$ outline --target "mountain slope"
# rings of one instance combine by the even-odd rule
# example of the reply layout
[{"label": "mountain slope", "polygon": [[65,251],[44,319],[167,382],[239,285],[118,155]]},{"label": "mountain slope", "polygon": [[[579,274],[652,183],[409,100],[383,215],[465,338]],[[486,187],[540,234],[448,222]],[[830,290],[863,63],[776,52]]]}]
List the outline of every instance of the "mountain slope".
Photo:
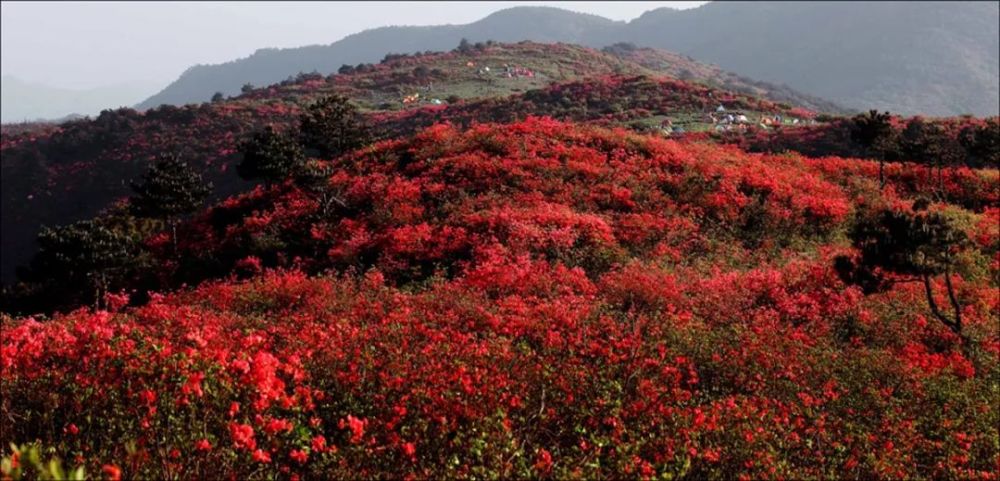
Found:
[{"label": "mountain slope", "polygon": [[680,52],[756,79],[782,82],[801,90],[859,109],[870,108],[886,109],[905,114],[953,115],[957,114],[996,115],[998,111],[998,79],[1000,66],[998,36],[998,3],[989,2],[721,2],[686,11],[661,9],[649,12],[630,23],[624,35],[631,40]]},{"label": "mountain slope", "polygon": [[192,67],[173,84],[140,104],[139,108],[204,101],[216,91],[234,95],[246,81],[257,85],[273,83],[302,71],[332,72],[341,65],[375,61],[386,53],[451,49],[463,37],[473,41],[563,41],[598,47],[624,41],[678,52],[752,78],[777,83],[857,109],[877,107],[905,114],[948,115],[962,114],[991,115],[998,114],[998,23],[1000,19],[996,2],[878,2],[856,3],[828,2],[720,2],[685,11],[656,9],[628,23],[551,8],[519,7],[499,12],[469,25],[429,27],[384,27],[355,34],[329,45],[279,50],[262,50],[249,57],[220,65]]},{"label": "mountain slope", "polygon": [[[249,188],[230,169],[240,160],[236,142],[265,124],[294,125],[301,106],[323,95],[334,93],[347,96],[369,113],[383,136],[405,135],[434,122],[451,119],[465,123],[488,119],[509,121],[533,114],[619,125],[636,120],[656,127],[665,116],[674,115],[679,124],[692,131],[691,124],[682,124],[680,115],[697,122],[720,101],[759,112],[792,113],[789,109],[750,97],[670,79],[650,80],[652,71],[633,62],[585,47],[522,42],[514,45],[497,44],[463,53],[454,52],[394,58],[349,74],[329,76],[307,75],[292,81],[261,88],[232,99],[182,107],[164,106],[141,113],[126,109],[104,112],[96,118],[70,122],[59,127],[3,134],[2,190],[0,239],[5,253],[0,260],[0,280],[13,281],[16,266],[26,263],[36,248],[35,239],[41,225],[61,225],[91,217],[114,201],[129,194],[129,182],[141,174],[158,154],[180,153],[215,185],[216,196],[225,196]],[[508,77],[500,71],[479,74],[480,66],[502,67],[505,63],[519,66],[525,74]],[[432,103],[434,96],[458,98],[454,105]],[[422,94],[419,102],[403,103],[407,95]],[[432,82],[432,91],[422,90]]]},{"label": "mountain slope", "polygon": [[818,112],[835,113],[848,113],[847,109],[833,102],[797,91],[784,84],[780,85],[748,78],[722,69],[716,65],[700,62],[688,56],[661,49],[635,47],[633,43],[616,43],[601,50],[611,53],[660,73],[666,74],[681,80],[700,82],[718,88],[810,109]]}]

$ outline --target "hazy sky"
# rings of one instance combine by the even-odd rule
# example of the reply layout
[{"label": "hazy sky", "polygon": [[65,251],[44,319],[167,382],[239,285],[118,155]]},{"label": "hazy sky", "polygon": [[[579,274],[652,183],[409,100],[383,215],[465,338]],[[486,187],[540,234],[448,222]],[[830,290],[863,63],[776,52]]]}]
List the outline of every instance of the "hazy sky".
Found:
[{"label": "hazy sky", "polygon": [[690,8],[707,2],[685,1],[677,2],[368,2],[349,3],[289,2],[72,2],[0,2],[0,40],[2,74],[56,87],[80,89],[126,83],[142,83],[159,88],[174,80],[190,65],[224,62],[249,55],[259,48],[328,44],[350,34],[379,26],[457,24],[470,23],[498,10],[520,5],[546,5],[595,14],[616,20],[631,20],[646,11],[661,7]]}]

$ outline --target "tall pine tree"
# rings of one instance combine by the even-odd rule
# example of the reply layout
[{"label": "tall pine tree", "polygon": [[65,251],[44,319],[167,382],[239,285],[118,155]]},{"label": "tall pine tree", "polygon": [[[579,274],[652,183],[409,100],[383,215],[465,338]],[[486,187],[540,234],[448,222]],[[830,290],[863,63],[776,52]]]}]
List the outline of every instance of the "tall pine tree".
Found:
[{"label": "tall pine tree", "polygon": [[177,240],[176,227],[180,217],[193,212],[201,206],[211,190],[211,184],[203,181],[201,175],[194,171],[176,155],[167,155],[158,160],[144,176],[142,182],[131,184],[135,194],[130,200],[132,211],[136,216],[161,219],[170,229],[172,242],[176,251]]},{"label": "tall pine tree", "polygon": [[850,131],[851,138],[865,149],[867,155],[876,157],[879,162],[879,176],[880,188],[885,186],[884,171],[885,155],[893,140],[894,132],[891,123],[891,115],[887,112],[880,113],[876,110],[871,110],[866,114],[857,115],[853,120]]}]

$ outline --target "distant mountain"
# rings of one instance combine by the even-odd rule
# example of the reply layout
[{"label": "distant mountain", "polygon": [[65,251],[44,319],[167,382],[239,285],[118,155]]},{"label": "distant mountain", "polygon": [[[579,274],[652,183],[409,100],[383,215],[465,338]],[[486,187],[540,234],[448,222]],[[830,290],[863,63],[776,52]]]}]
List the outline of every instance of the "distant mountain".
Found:
[{"label": "distant mountain", "polygon": [[471,24],[424,27],[383,27],[355,34],[329,45],[260,50],[249,57],[218,65],[200,65],[191,68],[165,89],[137,106],[143,109],[163,104],[180,104],[205,101],[216,91],[232,95],[244,84],[268,85],[300,72],[332,73],[343,64],[379,61],[387,52],[407,53],[454,48],[462,37],[474,41],[558,41],[600,47],[619,42],[631,42],[641,46],[662,48],[707,61],[744,76],[779,84],[856,109],[875,107],[906,114],[949,115],[959,114],[994,115],[998,113],[1000,73],[998,69],[998,23],[1000,15],[997,2],[719,2],[688,10],[657,9],[627,23],[548,7],[519,7],[503,10]]},{"label": "distant mountain", "polygon": [[62,121],[85,115],[95,115],[104,109],[132,105],[155,88],[150,85],[142,83],[129,83],[99,88],[78,90],[58,88],[24,81],[14,76],[5,75],[0,82],[0,91],[2,91],[2,107],[0,107],[0,121],[7,123],[44,120],[55,121]]},{"label": "distant mountain", "polygon": [[298,73],[315,71],[325,74],[333,73],[344,64],[353,64],[377,62],[388,53],[413,53],[421,51],[444,51],[453,49],[463,37],[475,41],[495,40],[501,42],[511,42],[526,40],[588,44],[587,37],[595,32],[605,36],[626,24],[594,15],[582,14],[550,7],[518,7],[495,13],[479,21],[465,25],[450,25],[427,27],[382,27],[354,34],[327,46],[310,46],[286,49],[262,49],[245,58],[217,65],[197,65],[184,72],[178,80],[169,85],[162,91],[136,106],[141,110],[165,104],[177,105],[208,100],[215,92],[231,95],[239,93],[241,86],[248,83],[258,86],[273,84]]},{"label": "distant mountain", "polygon": [[625,36],[636,42],[680,52],[755,79],[780,83],[857,109],[878,108],[906,114],[949,115],[969,113],[982,116],[998,114],[1000,75],[1000,43],[998,29],[1000,10],[996,2],[720,2],[685,11],[656,9],[629,23]]}]

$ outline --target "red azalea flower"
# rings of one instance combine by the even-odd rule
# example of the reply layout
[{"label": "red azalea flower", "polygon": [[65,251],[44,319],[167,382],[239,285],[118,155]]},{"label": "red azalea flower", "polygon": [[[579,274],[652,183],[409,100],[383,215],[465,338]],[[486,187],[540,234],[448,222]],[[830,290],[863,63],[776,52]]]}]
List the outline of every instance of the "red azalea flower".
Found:
[{"label": "red azalea flower", "polygon": [[267,463],[271,462],[271,458],[269,453],[260,449],[256,449],[252,455],[252,460],[262,463]]},{"label": "red azalea flower", "polygon": [[313,437],[311,441],[311,446],[312,450],[318,452],[322,452],[326,450],[327,445],[325,437],[321,435],[316,435],[318,436]]},{"label": "red azalea flower", "polygon": [[411,459],[415,457],[416,449],[415,443],[411,442],[403,443],[402,449],[405,455]]},{"label": "red azalea flower", "polygon": [[119,481],[121,478],[121,470],[118,466],[111,464],[113,465],[102,465],[102,472],[107,476],[108,480],[113,481]]},{"label": "red azalea flower", "polygon": [[549,451],[543,448],[538,450],[536,457],[536,461],[534,465],[535,469],[540,472],[546,474],[550,472],[553,464],[552,457]]},{"label": "red azalea flower", "polygon": [[298,449],[290,451],[289,455],[292,459],[301,464],[303,464],[307,461],[308,457],[308,453]]},{"label": "red azalea flower", "polygon": [[251,450],[256,448],[256,443],[254,437],[255,433],[252,427],[248,425],[235,423],[231,423],[229,426],[231,435],[234,441],[234,445],[238,448],[244,448]]}]

